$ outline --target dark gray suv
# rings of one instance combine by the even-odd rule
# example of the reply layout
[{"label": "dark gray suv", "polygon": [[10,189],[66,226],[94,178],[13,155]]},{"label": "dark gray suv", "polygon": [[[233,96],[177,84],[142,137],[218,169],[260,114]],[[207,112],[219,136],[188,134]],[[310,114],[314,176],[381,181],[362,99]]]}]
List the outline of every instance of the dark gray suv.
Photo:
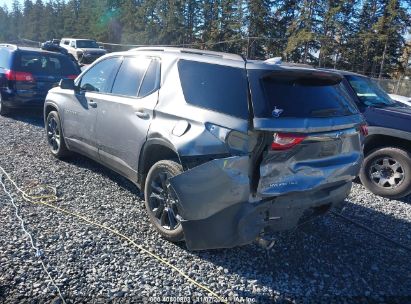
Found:
[{"label": "dark gray suv", "polygon": [[188,49],[164,48],[140,48],[125,52],[106,55],[93,64],[75,80],[62,80],[59,87],[52,89],[47,96],[44,110],[47,140],[52,154],[60,158],[72,151],[83,154],[101,163],[133,181],[145,193],[145,204],[151,222],[161,235],[171,241],[185,240],[188,248],[193,250],[229,247],[250,243],[263,233],[289,229],[342,203],[349,193],[352,181],[358,174],[362,160],[361,133],[363,121],[348,91],[342,84],[340,75],[307,68],[277,65],[259,61],[246,61],[238,55]]}]

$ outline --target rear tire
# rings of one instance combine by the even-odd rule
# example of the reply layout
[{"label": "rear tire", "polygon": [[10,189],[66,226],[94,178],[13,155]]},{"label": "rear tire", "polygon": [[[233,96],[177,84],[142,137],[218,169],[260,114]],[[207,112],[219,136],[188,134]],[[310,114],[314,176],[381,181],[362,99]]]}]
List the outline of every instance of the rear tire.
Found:
[{"label": "rear tire", "polygon": [[70,154],[65,143],[64,137],[62,131],[61,122],[57,111],[51,111],[47,116],[45,129],[46,131],[46,137],[47,141],[51,154],[57,158],[61,159],[66,157]]},{"label": "rear tire", "polygon": [[365,157],[360,173],[360,178],[363,185],[373,193],[391,199],[398,199],[408,195],[411,193],[411,154],[403,149],[394,147],[383,147],[374,150]]},{"label": "rear tire", "polygon": [[4,105],[4,102],[0,93],[0,115],[2,116],[6,116],[10,114],[10,109]]},{"label": "rear tire", "polygon": [[169,185],[169,179],[183,172],[183,169],[181,165],[173,161],[167,160],[163,160],[154,164],[149,170],[145,184],[145,206],[151,222],[159,234],[168,241],[175,242],[182,241],[184,237],[182,226],[177,218],[178,212],[176,203],[177,198],[171,187]]}]

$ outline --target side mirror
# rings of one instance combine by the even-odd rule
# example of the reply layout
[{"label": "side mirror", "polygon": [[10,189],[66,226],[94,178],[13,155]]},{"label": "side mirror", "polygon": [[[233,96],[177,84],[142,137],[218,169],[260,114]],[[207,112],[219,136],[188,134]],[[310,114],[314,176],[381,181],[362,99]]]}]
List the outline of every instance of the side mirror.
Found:
[{"label": "side mirror", "polygon": [[73,79],[69,79],[65,78],[66,79],[61,79],[59,85],[60,88],[63,89],[71,90],[75,90],[76,86],[75,87],[74,81]]}]

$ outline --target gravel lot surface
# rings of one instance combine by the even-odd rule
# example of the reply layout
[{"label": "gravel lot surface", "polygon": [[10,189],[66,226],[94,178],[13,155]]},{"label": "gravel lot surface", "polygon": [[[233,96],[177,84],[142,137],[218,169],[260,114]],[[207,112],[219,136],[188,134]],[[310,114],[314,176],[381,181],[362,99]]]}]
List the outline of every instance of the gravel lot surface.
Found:
[{"label": "gravel lot surface", "polygon": [[[47,151],[40,115],[21,113],[9,118],[0,117],[0,166],[4,167],[18,184],[24,187],[32,183],[42,183],[57,187],[60,200],[58,206],[84,215],[122,232],[146,248],[169,261],[200,283],[205,285],[221,296],[247,298],[254,303],[270,303],[276,301],[283,303],[307,303],[316,302],[329,303],[374,302],[411,303],[411,253],[371,233],[330,214],[314,221],[297,230],[277,235],[277,243],[269,253],[255,244],[232,249],[197,252],[188,252],[183,244],[176,245],[162,240],[149,224],[143,204],[136,187],[125,179],[98,164],[80,156],[76,156],[65,162],[53,158]],[[37,245],[44,253],[43,260],[60,289],[67,303],[92,301],[147,302],[160,298],[164,302],[172,302],[163,297],[187,297],[200,302],[208,296],[205,291],[189,283],[182,277],[112,234],[43,206],[29,204],[15,196],[22,216]],[[45,273],[21,228],[9,199],[0,187],[0,302],[11,303],[29,302],[34,299],[60,303],[58,294]],[[359,185],[355,185],[342,214],[411,248],[411,197],[400,201],[391,201],[371,194]]]}]

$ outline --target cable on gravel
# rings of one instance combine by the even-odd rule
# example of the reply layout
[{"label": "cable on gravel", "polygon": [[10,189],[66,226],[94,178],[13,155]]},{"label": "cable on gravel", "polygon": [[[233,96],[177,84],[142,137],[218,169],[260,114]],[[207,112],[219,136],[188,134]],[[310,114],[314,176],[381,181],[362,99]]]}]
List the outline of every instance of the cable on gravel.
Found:
[{"label": "cable on gravel", "polygon": [[[39,185],[36,187],[51,190],[51,194],[35,195],[30,195],[30,193],[34,193],[36,189],[33,188],[28,191],[25,191],[20,187],[16,183],[5,170],[1,165],[0,170],[9,182],[13,185],[17,192],[21,194],[22,198],[26,201],[33,204],[39,204],[53,209],[62,213],[79,219],[91,225],[105,230],[114,234],[129,243],[142,252],[150,256],[155,260],[165,265],[178,273],[189,282],[212,295],[214,297],[221,303],[228,303],[228,302],[210,289],[194,280],[183,271],[166,260],[146,249],[127,236],[118,231],[104,225],[96,222],[84,216],[59,207],[52,204],[57,202],[58,200],[56,189],[47,185]],[[7,191],[3,182],[1,180],[4,190],[12,201],[15,208],[17,208],[12,197],[10,192]],[[25,229],[21,217],[16,213],[22,224],[23,229],[29,236],[32,241],[31,236]],[[50,275],[47,271],[43,262],[41,261],[44,269],[47,273],[50,279],[54,282]],[[57,286],[54,284],[59,292],[61,298],[65,304],[65,302]],[[32,247],[37,251],[37,249],[32,242]]]}]

